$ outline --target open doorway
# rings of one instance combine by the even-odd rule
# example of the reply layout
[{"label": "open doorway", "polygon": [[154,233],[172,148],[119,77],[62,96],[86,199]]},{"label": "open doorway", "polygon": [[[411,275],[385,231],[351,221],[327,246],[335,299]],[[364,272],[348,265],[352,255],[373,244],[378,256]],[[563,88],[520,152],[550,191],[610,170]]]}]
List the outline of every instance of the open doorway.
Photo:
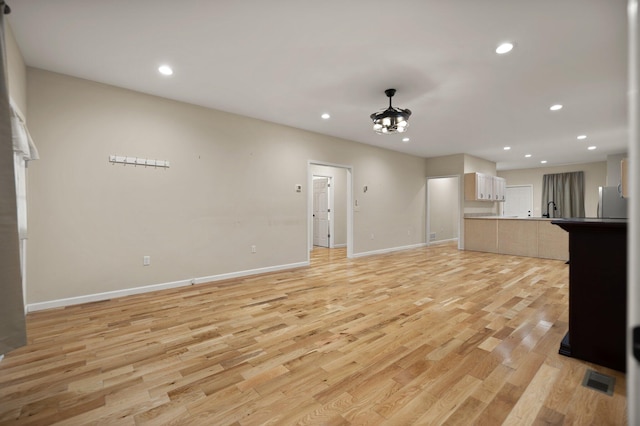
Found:
[{"label": "open doorway", "polygon": [[427,178],[427,244],[457,243],[459,247],[460,233],[460,180],[459,176],[448,176],[442,177]]},{"label": "open doorway", "polygon": [[308,213],[308,248],[310,253],[315,247],[333,249],[345,249],[347,257],[352,257],[353,253],[352,235],[353,212],[352,201],[352,167],[347,166],[311,161],[308,165]]}]

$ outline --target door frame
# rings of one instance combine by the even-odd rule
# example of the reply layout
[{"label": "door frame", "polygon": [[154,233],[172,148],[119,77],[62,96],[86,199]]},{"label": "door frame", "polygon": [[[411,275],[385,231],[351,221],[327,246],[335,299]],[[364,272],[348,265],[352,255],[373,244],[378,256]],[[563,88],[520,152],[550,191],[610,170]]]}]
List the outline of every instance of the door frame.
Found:
[{"label": "door frame", "polygon": [[429,236],[430,234],[430,216],[429,185],[429,180],[447,178],[457,178],[458,182],[458,211],[459,215],[457,236],[458,244],[458,249],[463,249],[464,229],[464,190],[463,186],[464,180],[461,175],[444,175],[442,176],[430,176],[426,178],[425,187],[425,200],[426,212],[425,216],[426,220],[425,227],[426,232],[425,239],[427,247],[431,245]]},{"label": "door frame", "polygon": [[[627,401],[637,401],[640,396],[640,362],[633,356],[633,327],[640,327],[640,267],[636,261],[640,253],[640,185],[635,184],[640,180],[640,96],[639,92],[640,80],[638,73],[640,69],[640,26],[639,9],[640,5],[638,0],[628,0],[627,11],[628,15],[629,51],[629,89],[628,93],[629,125],[629,135],[628,146],[630,195],[629,199],[630,215],[627,233],[629,237],[627,259],[627,292],[628,296],[627,305],[628,309],[627,318],[627,379]],[[629,425],[636,425],[640,423],[640,404],[627,403]]]},{"label": "door frame", "polygon": [[[353,166],[349,165],[339,164],[315,160],[308,160],[307,165],[307,188],[310,188],[307,192],[307,261],[310,262],[310,257],[313,246],[313,174],[310,166],[315,165],[346,169],[347,215],[347,258],[353,258]],[[333,219],[330,226],[333,226]],[[332,233],[333,236],[333,228]]]},{"label": "door frame", "polygon": [[[312,201],[313,199],[313,191],[315,190],[313,186],[313,181],[315,177],[328,179],[328,193],[327,191],[328,199],[329,221],[329,229],[328,248],[334,248],[334,216],[335,211],[334,206],[334,192],[332,189],[333,181],[333,177],[321,175],[313,174],[312,177],[312,184],[311,188],[312,194]],[[314,214],[313,203],[312,205],[312,219]],[[312,232],[312,247],[315,234],[314,236]],[[312,228],[313,231],[313,225]]]}]

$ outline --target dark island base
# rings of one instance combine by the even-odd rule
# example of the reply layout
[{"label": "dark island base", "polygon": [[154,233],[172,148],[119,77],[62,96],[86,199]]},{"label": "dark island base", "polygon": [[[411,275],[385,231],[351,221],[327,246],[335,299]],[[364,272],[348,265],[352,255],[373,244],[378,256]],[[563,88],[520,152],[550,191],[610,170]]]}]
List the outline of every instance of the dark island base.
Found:
[{"label": "dark island base", "polygon": [[569,291],[568,334],[563,338],[558,352],[563,355],[624,372],[626,368],[626,356],[627,258],[627,219],[604,219],[577,218],[555,220],[551,222],[569,232]]},{"label": "dark island base", "polygon": [[562,340],[560,344],[560,347],[558,353],[565,356],[571,357],[571,347],[569,341],[569,333],[567,333]]}]

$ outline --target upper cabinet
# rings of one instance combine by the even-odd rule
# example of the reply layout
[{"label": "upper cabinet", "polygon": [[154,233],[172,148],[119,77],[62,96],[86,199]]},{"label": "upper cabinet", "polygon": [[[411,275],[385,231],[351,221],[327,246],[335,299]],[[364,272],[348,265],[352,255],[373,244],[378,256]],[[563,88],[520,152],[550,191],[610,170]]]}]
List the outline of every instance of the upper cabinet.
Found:
[{"label": "upper cabinet", "polygon": [[489,175],[476,172],[474,173],[468,173],[464,175],[465,200],[472,201],[505,201],[505,194],[506,182],[504,178]]},{"label": "upper cabinet", "polygon": [[621,191],[622,197],[627,198],[629,197],[628,172],[628,159],[623,159],[621,162]]},{"label": "upper cabinet", "polygon": [[492,176],[494,191],[493,189],[494,195],[494,201],[505,201],[506,197],[505,198],[506,188],[506,179],[500,177]]}]

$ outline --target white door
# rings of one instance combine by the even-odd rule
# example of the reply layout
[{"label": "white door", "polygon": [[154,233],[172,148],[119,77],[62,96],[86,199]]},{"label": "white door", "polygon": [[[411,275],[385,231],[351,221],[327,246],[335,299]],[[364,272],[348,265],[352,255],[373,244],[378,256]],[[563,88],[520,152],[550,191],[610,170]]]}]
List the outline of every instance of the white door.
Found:
[{"label": "white door", "polygon": [[502,203],[503,207],[503,216],[524,217],[533,216],[533,189],[532,185],[518,185],[516,186],[507,186],[505,192],[505,201]]},{"label": "white door", "polygon": [[330,179],[329,177],[319,177],[313,176],[313,241],[314,245],[324,247],[329,247],[329,212],[329,201]]}]

